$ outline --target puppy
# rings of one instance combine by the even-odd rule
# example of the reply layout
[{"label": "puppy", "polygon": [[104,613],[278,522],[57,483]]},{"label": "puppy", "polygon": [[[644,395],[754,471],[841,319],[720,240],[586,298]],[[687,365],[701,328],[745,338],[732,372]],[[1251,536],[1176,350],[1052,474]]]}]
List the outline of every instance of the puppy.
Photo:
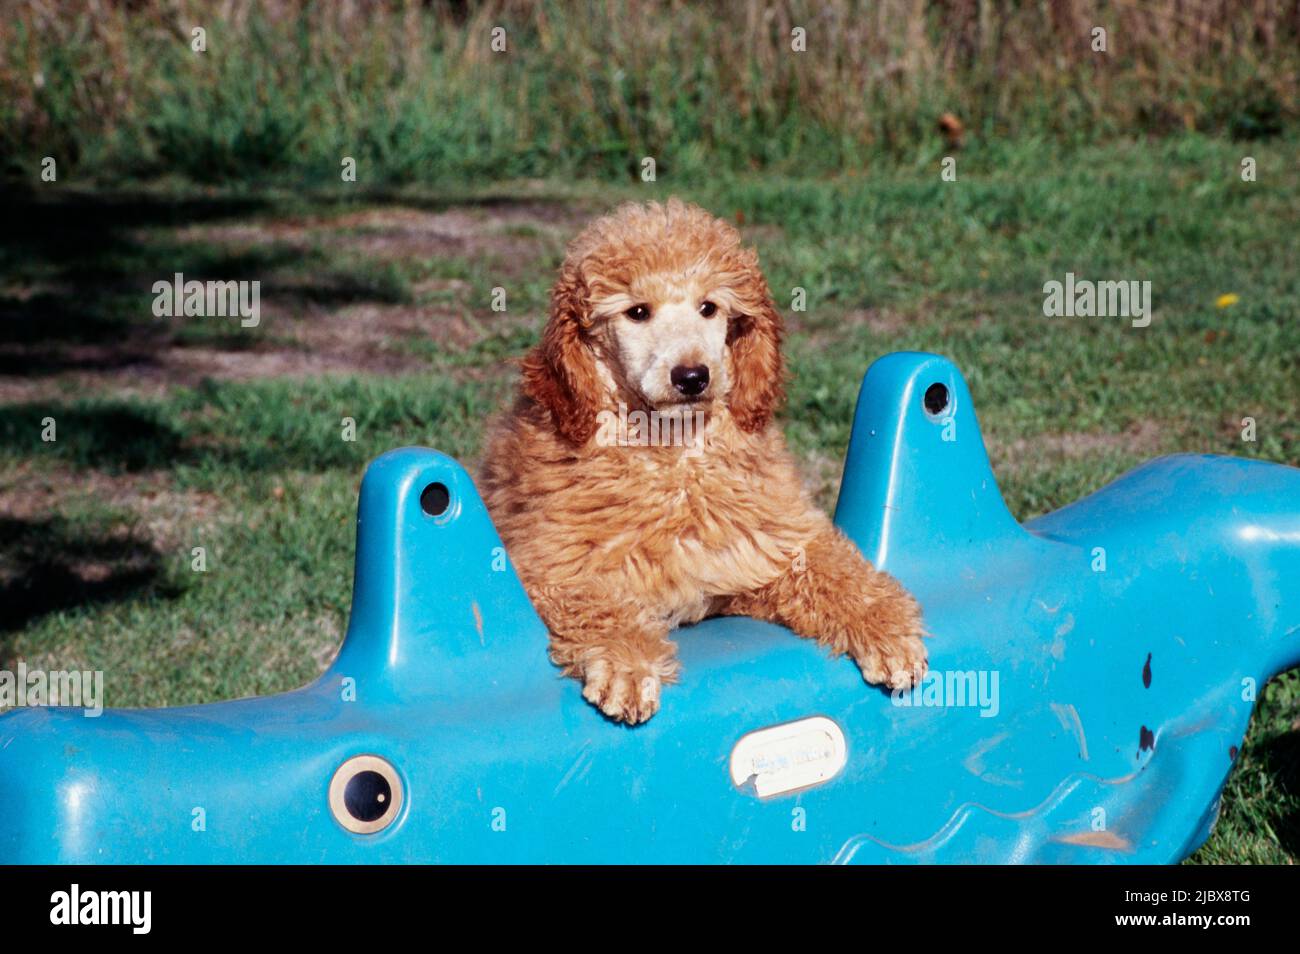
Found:
[{"label": "puppy", "polygon": [[775,621],[856,662],[867,682],[903,689],[919,681],[927,666],[919,606],[895,579],[873,567],[807,496],[773,416],[783,397],[782,324],[755,255],[728,223],[675,199],[665,204],[629,204],[591,223],[570,246],[554,288],[542,341],[523,361],[521,396],[490,436],[479,486],[514,566],[550,633],[550,659],[583,684],[583,696],[611,719],[635,725],[658,711],[662,686],[675,680],[680,666],[670,634],[677,626],[724,613]]}]

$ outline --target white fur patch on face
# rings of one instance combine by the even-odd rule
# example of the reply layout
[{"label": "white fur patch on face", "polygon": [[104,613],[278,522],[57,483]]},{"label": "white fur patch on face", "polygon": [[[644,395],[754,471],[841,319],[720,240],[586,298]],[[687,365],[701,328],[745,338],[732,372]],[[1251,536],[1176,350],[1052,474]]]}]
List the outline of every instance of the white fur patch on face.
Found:
[{"label": "white fur patch on face", "polygon": [[[663,301],[638,299],[629,293],[601,300],[595,314],[607,318],[607,333],[624,382],[636,390],[644,401],[656,408],[709,402],[725,397],[729,388],[726,348],[728,313],[717,301],[711,317],[700,313],[706,297],[678,295]],[[707,374],[707,386],[697,394],[683,392],[673,381],[673,369],[692,369],[698,380],[702,368]],[[649,317],[638,321],[628,316],[627,310],[643,304],[649,311]]]}]

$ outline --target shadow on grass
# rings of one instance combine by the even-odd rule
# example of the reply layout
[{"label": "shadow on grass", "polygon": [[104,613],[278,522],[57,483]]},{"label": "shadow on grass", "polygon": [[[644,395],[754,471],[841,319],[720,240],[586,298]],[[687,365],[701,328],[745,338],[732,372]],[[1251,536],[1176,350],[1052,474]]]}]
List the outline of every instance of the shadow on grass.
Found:
[{"label": "shadow on grass", "polygon": [[216,254],[210,246],[155,242],[148,245],[129,241],[113,244],[112,240],[93,258],[82,259],[63,270],[38,269],[29,273],[38,291],[0,294],[0,323],[12,373],[34,373],[92,367],[107,370],[148,359],[151,352],[178,339],[177,324],[153,316],[154,281],[171,281],[178,271],[188,279],[255,280],[280,267],[297,262],[302,257],[290,249],[275,246],[250,252]]},{"label": "shadow on grass", "polygon": [[0,658],[7,657],[9,648],[3,635],[16,632],[47,614],[93,605],[120,602],[149,592],[170,597],[178,594],[171,588],[161,585],[161,557],[150,544],[128,534],[84,527],[56,518],[28,520],[0,518],[0,567],[14,569],[0,578]]},{"label": "shadow on grass", "polygon": [[[1258,746],[1254,751],[1262,769],[1288,796],[1300,795],[1300,731],[1291,731],[1272,738]],[[1292,857],[1300,857],[1300,812],[1291,811],[1279,814],[1272,825],[1282,849]]]},{"label": "shadow on grass", "polygon": [[[28,404],[6,408],[0,416],[0,439],[9,452],[29,458],[45,453],[52,453],[79,467],[121,471],[135,471],[173,467],[183,456],[182,436],[151,407],[123,402],[106,402],[85,406],[70,405]],[[52,429],[54,440],[48,442],[42,438]]]},{"label": "shadow on grass", "polygon": [[155,226],[180,226],[253,214],[264,204],[250,199],[188,199],[173,201],[142,195],[107,196],[69,191],[48,196],[9,194],[0,199],[0,214],[10,226],[0,232],[0,271],[8,286],[0,299],[0,373],[33,376],[68,370],[114,370],[149,362],[151,354],[170,342],[174,331],[151,315],[152,283],[182,270],[220,270],[237,279],[269,264],[263,255],[207,260],[182,246],[157,246],[140,241],[134,230]]},{"label": "shadow on grass", "polygon": [[[261,301],[274,300],[281,304],[343,305],[364,301],[401,302],[410,295],[396,271],[371,271],[352,262],[333,265],[318,252],[277,241],[269,232],[265,245],[236,251],[219,244],[142,237],[141,229],[180,228],[259,216],[275,207],[267,198],[179,198],[142,192],[113,194],[53,190],[47,197],[33,193],[0,194],[0,216],[8,225],[0,234],[0,374],[38,376],[73,370],[113,371],[155,363],[160,349],[222,340],[226,347],[254,349],[264,343],[264,336],[227,334],[212,322],[237,321],[223,318],[159,319],[152,313],[154,283],[183,274],[186,280],[261,281]],[[306,265],[310,276],[298,281],[286,279],[283,272]]]},{"label": "shadow on grass", "polygon": [[[287,469],[321,472],[340,467],[363,467],[367,460],[386,449],[340,440],[338,427],[279,427],[273,422],[259,422],[275,434],[235,433],[221,435],[210,433],[188,438],[152,406],[124,401],[100,401],[88,404],[33,403],[8,407],[0,411],[0,442],[4,455],[17,459],[53,457],[78,470],[98,471],[110,474],[173,470],[183,466],[231,468],[243,473],[280,471]],[[41,435],[53,425],[55,440],[46,442]]]}]

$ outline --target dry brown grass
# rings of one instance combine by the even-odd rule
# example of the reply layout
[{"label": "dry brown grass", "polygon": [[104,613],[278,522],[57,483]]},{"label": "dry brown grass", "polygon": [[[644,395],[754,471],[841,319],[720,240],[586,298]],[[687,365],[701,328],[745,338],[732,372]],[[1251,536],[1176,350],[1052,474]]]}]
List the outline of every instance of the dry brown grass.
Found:
[{"label": "dry brown grass", "polygon": [[[902,150],[933,135],[938,116],[950,112],[975,136],[1039,133],[1059,136],[1277,124],[1295,117],[1300,5],[1282,0],[1046,0],[1038,3],[983,0],[831,0],[817,4],[769,0],[724,0],[716,5],[650,0],[542,4],[525,0],[308,4],[297,0],[139,0],[32,0],[0,24],[0,133],[14,155],[70,154],[73,162],[109,159],[165,171],[185,145],[184,128],[149,144],[160,125],[186,121],[189,100],[169,119],[164,106],[192,95],[210,112],[191,117],[197,126],[228,118],[237,125],[260,108],[277,124],[265,142],[249,145],[232,132],[233,148],[251,151],[250,165],[315,161],[314,147],[376,139],[417,143],[413,155],[394,161],[392,144],[374,147],[401,177],[437,174],[421,157],[448,148],[443,166],[542,169],[593,161],[573,154],[571,132],[609,175],[639,150],[683,138],[715,153],[742,134],[753,139],[736,155],[761,166],[801,148],[826,152],[828,142],[841,163],[857,149]],[[199,24],[210,30],[208,59],[189,54],[190,29]],[[507,56],[491,51],[493,27],[507,29]],[[807,33],[807,52],[793,56],[790,37],[797,27]],[[1106,28],[1109,53],[1092,50],[1091,29]],[[249,84],[244,103],[231,91],[232,76]],[[395,128],[374,129],[380,117],[400,118]]]}]

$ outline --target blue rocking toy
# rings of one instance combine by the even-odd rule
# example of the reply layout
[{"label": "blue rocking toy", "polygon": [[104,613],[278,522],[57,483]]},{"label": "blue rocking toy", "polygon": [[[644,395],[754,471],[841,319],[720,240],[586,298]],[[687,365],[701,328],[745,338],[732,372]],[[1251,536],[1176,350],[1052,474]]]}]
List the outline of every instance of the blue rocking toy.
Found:
[{"label": "blue rocking toy", "polygon": [[773,625],[742,618],[713,619],[676,634],[685,670],[654,719],[633,729],[606,721],[546,659],[547,636],[513,570],[469,476],[452,458],[414,447],[386,453],[370,466],[360,491],[354,601],[345,643],[329,671],[311,686],[283,695],[164,710],[107,710],[95,720],[72,708],[25,708],[0,716],[0,863],[686,862],[1032,862],[1177,862],[1205,841],[1252,709],[1253,687],[1300,660],[1300,470],[1262,462],[1202,455],[1162,457],[1068,507],[1019,526],[1005,506],[990,468],[965,382],[947,359],[905,352],[878,360],[865,375],[835,520],[869,557],[914,591],[927,613],[931,673],[919,688],[898,694],[864,684],[855,665]]}]

